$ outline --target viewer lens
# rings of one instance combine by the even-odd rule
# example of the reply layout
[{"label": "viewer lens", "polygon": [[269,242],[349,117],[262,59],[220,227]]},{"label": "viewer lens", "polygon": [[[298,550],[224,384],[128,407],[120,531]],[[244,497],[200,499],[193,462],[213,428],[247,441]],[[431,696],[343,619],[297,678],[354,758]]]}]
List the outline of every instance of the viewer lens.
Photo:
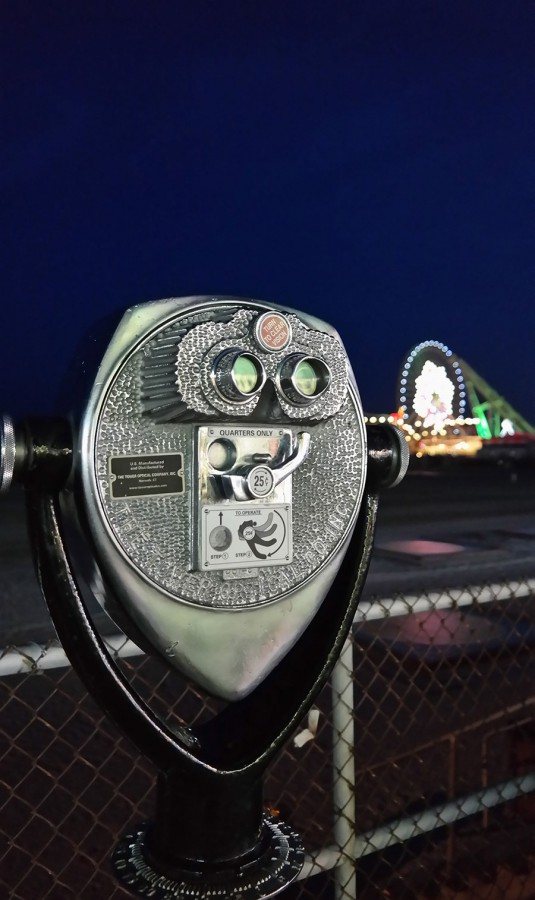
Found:
[{"label": "viewer lens", "polygon": [[254,355],[236,348],[223,351],[215,360],[211,375],[213,383],[220,395],[226,399],[236,402],[244,402],[261,390],[265,381],[265,373],[261,361]]},{"label": "viewer lens", "polygon": [[294,372],[293,378],[295,386],[300,392],[307,397],[313,397],[318,393],[319,377],[310,361],[302,360],[297,365]]},{"label": "viewer lens", "polygon": [[262,372],[255,358],[246,354],[242,354],[237,356],[232,367],[232,378],[238,391],[243,394],[252,394],[257,390],[262,380]]},{"label": "viewer lens", "polygon": [[302,354],[293,354],[282,362],[279,372],[279,382],[281,391],[290,402],[299,405],[306,405],[321,395],[329,386],[331,377],[329,368],[321,359],[314,357],[309,357]]}]

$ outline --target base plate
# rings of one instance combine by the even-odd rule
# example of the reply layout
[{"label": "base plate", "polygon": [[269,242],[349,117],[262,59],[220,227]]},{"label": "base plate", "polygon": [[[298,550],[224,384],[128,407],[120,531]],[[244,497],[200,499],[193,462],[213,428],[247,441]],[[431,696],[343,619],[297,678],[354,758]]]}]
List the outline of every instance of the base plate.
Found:
[{"label": "base plate", "polygon": [[171,878],[158,872],[146,860],[144,851],[145,839],[148,823],[143,823],[134,831],[125,835],[114,851],[112,861],[115,872],[120,881],[138,896],[149,896],[155,900],[177,900],[182,897],[191,900],[214,900],[218,898],[234,898],[238,900],[262,900],[276,895],[296,879],[304,864],[304,849],[300,837],[285,823],[268,815],[264,817],[264,828],[270,840],[259,858],[235,869],[228,868],[210,872],[182,870],[179,878]]}]

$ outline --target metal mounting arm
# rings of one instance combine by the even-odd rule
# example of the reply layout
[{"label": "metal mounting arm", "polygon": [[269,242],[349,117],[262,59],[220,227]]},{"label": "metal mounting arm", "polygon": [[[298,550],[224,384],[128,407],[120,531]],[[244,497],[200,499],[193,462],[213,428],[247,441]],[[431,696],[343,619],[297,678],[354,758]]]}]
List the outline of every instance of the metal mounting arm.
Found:
[{"label": "metal mounting arm", "polygon": [[[172,732],[137,694],[107,650],[91,621],[66,549],[59,494],[68,477],[72,455],[68,423],[61,420],[35,420],[23,426],[27,452],[18,479],[26,486],[28,521],[38,577],[53,621],[70,661],[90,693],[118,725],[160,770],[156,815],[150,828],[145,825],[126,837],[114,852],[115,867],[134,889],[146,891],[148,872],[152,888],[161,872],[166,882],[188,885],[188,896],[207,899],[223,889],[223,896],[233,896],[238,884],[243,900],[272,895],[294,879],[302,864],[303,852],[297,836],[285,825],[270,818],[263,810],[261,781],[267,766],[306,715],[316,695],[327,680],[352,623],[370,559],[378,497],[365,494],[358,522],[344,560],[325,600],[292,651],[249,696],[229,706],[203,727]],[[295,465],[306,449],[306,437],[290,463]],[[170,894],[156,887],[152,896],[162,899]]]},{"label": "metal mounting arm", "polygon": [[[28,519],[38,577],[52,618],[70,661],[91,694],[132,741],[160,768],[156,815],[151,827],[144,825],[123,840],[114,853],[115,868],[134,890],[145,891],[150,884],[154,898],[168,897],[168,884],[187,886],[188,897],[234,896],[238,884],[242,900],[271,896],[292,880],[302,865],[302,848],[294,831],[265,814],[262,801],[262,776],[271,761],[300,723],[329,676],[353,622],[370,559],[378,501],[375,492],[365,493],[355,531],[328,595],[293,649],[251,694],[232,704],[200,728],[171,731],[137,694],[107,650],[91,621],[66,549],[59,494],[68,477],[72,454],[68,424],[61,420],[35,420],[24,425],[26,456],[17,478],[26,486]],[[298,466],[308,448],[308,437],[302,437],[299,447],[286,464]],[[158,872],[166,883],[166,889],[157,888]]]}]

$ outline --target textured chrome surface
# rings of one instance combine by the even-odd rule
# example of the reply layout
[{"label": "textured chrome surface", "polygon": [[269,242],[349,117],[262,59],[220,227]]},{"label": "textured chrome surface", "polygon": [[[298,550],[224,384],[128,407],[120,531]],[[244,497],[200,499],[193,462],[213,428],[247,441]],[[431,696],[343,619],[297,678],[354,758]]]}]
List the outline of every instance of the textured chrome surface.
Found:
[{"label": "textured chrome surface", "polygon": [[13,420],[8,416],[4,414],[0,425],[0,494],[7,493],[12,483],[16,456],[16,447]]},{"label": "textured chrome surface", "polygon": [[[336,549],[353,519],[362,481],[363,457],[357,417],[348,398],[340,416],[317,424],[311,430],[312,439],[307,458],[293,475],[294,562],[283,569],[264,569],[253,583],[236,585],[231,595],[222,579],[215,574],[191,571],[190,538],[193,529],[191,494],[194,489],[192,463],[193,426],[177,424],[155,428],[152,423],[140,417],[129,399],[136,382],[137,367],[135,357],[125,366],[107,400],[101,417],[96,450],[96,468],[100,497],[112,534],[133,564],[149,579],[173,595],[193,603],[216,607],[253,605],[271,600],[296,587],[316,571]],[[107,457],[125,454],[179,452],[184,455],[185,491],[182,495],[115,501],[111,500]]]},{"label": "textured chrome surface", "polygon": [[[322,419],[310,418],[310,409],[296,409],[287,417],[280,397],[273,397],[279,409],[253,420],[237,419],[236,404],[228,404],[228,412],[218,411],[198,391],[202,371],[190,361],[188,386],[183,379],[174,398],[167,391],[171,359],[178,359],[189,336],[196,332],[196,350],[209,366],[211,352],[221,352],[225,327],[231,328],[233,347],[238,325],[247,341],[251,322],[259,313],[278,308],[247,300],[206,297],[161,301],[132,308],[125,315],[104,357],[84,416],[76,458],[83,485],[83,501],[98,561],[107,578],[93,578],[98,598],[113,617],[116,610],[103,585],[108,581],[126,612],[163,657],[212,692],[232,701],[250,692],[281,659],[302,632],[321,603],[337,571],[353,529],[363,492],[366,467],[366,439],[361,406],[343,346],[331,327],[304,314],[281,310],[292,322],[292,343],[289,348],[328,359],[334,382],[320,401],[325,413]],[[207,420],[204,412],[190,407],[195,394],[215,428],[238,423],[241,428],[274,426],[273,417],[295,444],[304,426],[311,437],[308,455],[292,475],[275,488],[293,503],[293,560],[285,565],[200,572],[194,566],[198,535],[197,510],[196,432]],[[184,463],[184,494],[111,501],[108,471],[109,455],[183,453]],[[273,362],[272,374],[276,372],[278,352],[262,360],[266,369]],[[161,399],[156,398],[154,388],[162,365]],[[212,351],[206,344],[208,329],[218,347]]]},{"label": "textured chrome surface", "polygon": [[[101,501],[113,536],[129,559],[148,579],[174,596],[192,603],[214,607],[244,607],[272,600],[297,587],[321,567],[337,548],[354,518],[355,502],[361,492],[363,464],[362,441],[354,399],[347,394],[339,414],[309,426],[312,439],[307,457],[293,475],[293,523],[294,545],[293,562],[284,567],[265,567],[252,582],[235,584],[231,593],[220,574],[192,570],[190,546],[195,526],[191,497],[195,490],[193,461],[194,425],[179,422],[154,425],[150,418],[142,415],[138,395],[142,361],[152,349],[151,337],[129,358],[117,374],[102,406],[95,448],[95,462]],[[186,491],[182,495],[115,501],[110,498],[109,456],[158,453],[183,453]],[[195,347],[197,367],[201,365],[208,334],[216,341],[217,350],[210,350],[208,357],[221,353],[221,336],[229,327],[232,333],[229,343],[234,344],[236,327],[253,316],[250,310],[240,310],[229,322],[205,323],[193,328],[179,343],[179,364],[184,348],[188,348],[188,360]],[[306,335],[314,347],[326,336],[312,331],[299,324],[293,326],[293,335]],[[190,385],[199,384],[193,356],[187,369]],[[190,387],[186,388],[181,377],[182,397],[193,403]],[[226,405],[229,416],[236,417],[236,403]],[[333,409],[327,398],[321,398],[327,409]],[[241,406],[257,403],[256,397]],[[276,363],[278,354],[271,354],[270,359]],[[329,339],[343,352],[336,339]],[[297,440],[297,431],[294,426],[294,444]],[[330,355],[335,359],[337,355],[331,348]]]},{"label": "textured chrome surface", "polygon": [[266,900],[282,891],[297,878],[304,864],[304,849],[301,838],[292,828],[276,818],[265,815],[264,828],[270,838],[266,849],[258,859],[248,864],[229,869],[200,874],[185,868],[180,874],[180,878],[171,878],[156,871],[146,859],[144,849],[147,824],[143,823],[134,831],[124,836],[113,853],[113,866],[118,879],[139,895],[152,897],[156,900],[179,900],[184,897],[193,900],[209,900],[231,898],[238,900]]},{"label": "textured chrome surface", "polygon": [[346,357],[340,342],[331,335],[309,329],[297,316],[290,314],[286,317],[291,330],[291,342],[282,350],[261,352],[254,337],[254,326],[258,315],[251,309],[240,309],[232,315],[233,310],[230,306],[218,311],[217,320],[201,322],[188,330],[183,319],[179,319],[158,335],[144,351],[144,363],[140,371],[144,412],[155,410],[159,421],[163,421],[162,415],[167,415],[167,421],[193,413],[212,416],[222,413],[227,416],[246,416],[252,413],[259,401],[258,393],[237,403],[227,400],[216,388],[213,375],[217,360],[224,352],[239,349],[259,357],[268,378],[278,387],[278,374],[281,363],[290,355],[313,356],[323,359],[331,375],[330,384],[320,397],[314,398],[303,409],[291,403],[279,388],[279,400],[284,413],[292,419],[323,419],[334,414],[340,409],[347,394],[347,368]]}]

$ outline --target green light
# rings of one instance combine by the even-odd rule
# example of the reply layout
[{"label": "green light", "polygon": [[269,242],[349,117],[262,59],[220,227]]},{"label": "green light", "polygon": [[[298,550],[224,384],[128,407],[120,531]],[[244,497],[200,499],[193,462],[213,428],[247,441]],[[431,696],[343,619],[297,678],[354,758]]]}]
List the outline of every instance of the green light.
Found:
[{"label": "green light", "polygon": [[238,391],[243,394],[249,394],[253,392],[257,389],[260,378],[260,374],[257,366],[253,360],[247,355],[241,355],[236,358],[232,367],[232,377]]},{"label": "green light", "polygon": [[313,365],[308,360],[301,360],[296,367],[293,376],[293,382],[297,390],[303,395],[310,398],[318,393],[319,381],[319,377]]}]

